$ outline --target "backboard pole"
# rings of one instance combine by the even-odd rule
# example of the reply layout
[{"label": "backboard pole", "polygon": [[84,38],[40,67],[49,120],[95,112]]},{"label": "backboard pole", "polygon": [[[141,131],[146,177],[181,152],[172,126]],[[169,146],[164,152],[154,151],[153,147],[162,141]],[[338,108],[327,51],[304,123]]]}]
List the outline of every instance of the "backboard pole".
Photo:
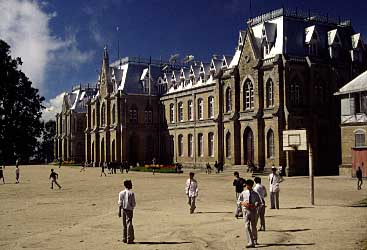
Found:
[{"label": "backboard pole", "polygon": [[312,146],[309,139],[308,143],[309,161],[309,170],[310,188],[310,195],[311,205],[314,205],[314,180],[313,163],[313,157]]}]

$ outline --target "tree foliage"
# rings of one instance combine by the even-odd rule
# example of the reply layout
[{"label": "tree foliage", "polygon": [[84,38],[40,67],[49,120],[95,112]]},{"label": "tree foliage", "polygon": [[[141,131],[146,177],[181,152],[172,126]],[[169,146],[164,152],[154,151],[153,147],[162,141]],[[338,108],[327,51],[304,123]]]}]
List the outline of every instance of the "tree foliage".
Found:
[{"label": "tree foliage", "polygon": [[20,58],[13,59],[10,55],[10,46],[5,42],[0,39],[0,160],[7,162],[14,162],[16,158],[26,163],[34,153],[40,136],[43,128],[42,123],[40,119],[42,114],[42,101],[45,99],[38,94],[38,89],[32,87],[32,83],[22,71],[18,68],[22,63]]},{"label": "tree foliage", "polygon": [[45,123],[43,123],[43,129],[41,139],[39,144],[37,148],[37,151],[35,156],[35,160],[39,162],[49,162],[53,161],[54,157],[54,138],[56,134],[56,123],[54,120],[50,120]]}]

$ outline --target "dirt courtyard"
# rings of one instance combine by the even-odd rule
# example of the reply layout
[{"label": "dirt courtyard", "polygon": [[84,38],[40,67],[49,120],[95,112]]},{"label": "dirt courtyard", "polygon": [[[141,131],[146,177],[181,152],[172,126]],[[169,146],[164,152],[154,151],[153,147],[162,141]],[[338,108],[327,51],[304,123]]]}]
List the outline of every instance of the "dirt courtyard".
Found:
[{"label": "dirt courtyard", "polygon": [[[233,170],[227,170],[222,174],[207,175],[204,171],[194,170],[199,186],[199,194],[196,213],[190,216],[183,185],[188,175],[188,170],[183,174],[158,174],[132,172],[100,177],[100,169],[90,167],[83,172],[77,167],[55,167],[62,189],[50,189],[49,177],[51,166],[20,166],[20,184],[15,184],[15,168],[10,166],[4,170],[6,185],[0,183],[0,249],[8,250],[23,249],[63,249],[67,250],[100,249],[159,249],[176,250],[207,249],[230,250],[245,249],[246,243],[243,220],[234,218],[235,196],[233,185]],[[367,208],[362,206],[353,208],[353,204],[367,197],[367,185],[366,180],[361,190],[357,191],[355,179],[343,177],[315,177],[315,206],[310,206],[308,177],[292,177],[285,180],[280,186],[280,210],[266,209],[266,232],[259,232],[257,248],[266,249],[361,249],[361,241],[367,239]],[[117,215],[118,209],[117,205],[118,193],[123,189],[122,184],[124,178],[132,179],[137,205],[134,213],[135,245],[126,245],[121,242],[121,221]],[[264,175],[263,182],[268,190],[268,184]],[[240,171],[243,178],[251,177]],[[270,204],[268,196],[265,201]]]}]

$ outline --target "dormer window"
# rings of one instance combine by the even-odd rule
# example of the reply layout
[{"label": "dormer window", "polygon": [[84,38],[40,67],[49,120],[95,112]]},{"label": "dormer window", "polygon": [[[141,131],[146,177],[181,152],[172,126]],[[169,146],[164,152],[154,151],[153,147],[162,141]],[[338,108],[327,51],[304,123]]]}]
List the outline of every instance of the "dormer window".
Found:
[{"label": "dormer window", "polygon": [[316,30],[315,25],[308,27],[305,30],[305,39],[306,49],[306,53],[311,56],[316,56],[318,55],[319,37]]},{"label": "dormer window", "polygon": [[331,58],[338,58],[340,57],[340,53],[342,46],[341,40],[339,36],[337,28],[328,32],[328,37],[329,53]]}]

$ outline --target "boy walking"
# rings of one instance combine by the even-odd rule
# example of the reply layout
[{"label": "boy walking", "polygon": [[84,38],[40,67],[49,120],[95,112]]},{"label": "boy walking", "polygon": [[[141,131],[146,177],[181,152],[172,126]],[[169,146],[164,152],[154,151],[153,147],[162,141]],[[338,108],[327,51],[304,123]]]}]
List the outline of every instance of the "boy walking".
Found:
[{"label": "boy walking", "polygon": [[260,218],[260,227],[259,231],[265,231],[265,199],[263,199],[267,196],[267,192],[265,186],[261,184],[261,178],[259,177],[255,177],[254,180],[256,184],[253,190],[258,193],[262,201],[262,205],[258,206],[257,210],[256,225],[259,218]]},{"label": "boy walking", "polygon": [[[363,184],[362,177],[362,171],[360,167],[358,165],[358,168],[356,172],[356,176],[358,180],[357,183],[357,190],[361,190],[362,184]],[[363,167],[363,162],[362,165]]]},{"label": "boy walking", "polygon": [[49,179],[51,179],[51,189],[53,189],[53,184],[55,183],[59,188],[60,190],[61,188],[61,187],[58,183],[57,181],[58,177],[58,175],[55,171],[54,173],[54,169],[51,169],[51,173]]},{"label": "boy walking", "polygon": [[271,209],[279,209],[279,194],[280,188],[279,190],[279,185],[283,180],[283,178],[275,172],[278,170],[273,166],[271,169],[272,171],[268,178],[269,182],[270,199],[271,205]]},{"label": "boy walking", "polygon": [[252,190],[254,182],[250,179],[246,181],[246,190],[242,192],[239,196],[237,203],[243,208],[243,216],[245,223],[245,229],[248,243],[245,248],[253,248],[257,244],[257,230],[256,225],[257,207],[263,205],[260,196],[256,192]]},{"label": "boy walking", "polygon": [[191,172],[189,174],[189,179],[187,179],[186,184],[185,190],[188,197],[188,203],[190,207],[190,214],[194,213],[194,211],[196,207],[195,201],[197,196],[198,196],[198,186],[197,182],[194,178],[194,174],[195,173]]},{"label": "boy walking", "polygon": [[[3,181],[3,184],[5,184],[5,182],[3,170],[1,166],[0,167],[0,179],[4,180]],[[4,167],[5,169],[5,164]]]},{"label": "boy walking", "polygon": [[133,191],[131,191],[132,187],[132,183],[131,180],[125,180],[124,183],[125,190],[121,191],[119,194],[118,203],[119,207],[119,211],[118,216],[121,217],[122,215],[123,229],[123,242],[129,244],[134,244],[134,230],[132,222],[133,218],[133,209],[134,209],[136,205],[135,198]]},{"label": "boy walking", "polygon": [[20,183],[19,182],[19,180],[20,174],[19,167],[20,166],[16,165],[16,171],[15,169],[16,179],[16,184]]},{"label": "boy walking", "polygon": [[[234,178],[233,185],[235,188],[236,202],[238,199],[239,195],[243,192],[245,181],[244,179],[240,177],[238,172],[236,170],[234,173],[235,180]],[[237,205],[235,213],[235,216],[238,220],[238,217],[242,217],[242,210],[241,206]]]}]

